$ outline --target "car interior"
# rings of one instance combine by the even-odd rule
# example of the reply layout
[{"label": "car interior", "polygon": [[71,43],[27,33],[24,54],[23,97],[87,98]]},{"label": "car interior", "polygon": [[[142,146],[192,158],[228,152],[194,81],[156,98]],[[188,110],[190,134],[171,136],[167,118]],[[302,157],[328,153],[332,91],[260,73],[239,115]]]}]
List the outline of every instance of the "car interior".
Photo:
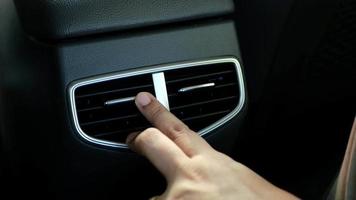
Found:
[{"label": "car interior", "polygon": [[0,181],[2,198],[8,195],[14,198],[22,196],[51,199],[147,199],[164,191],[166,182],[161,174],[143,157],[131,151],[124,142],[129,133],[144,130],[152,125],[138,112],[134,104],[135,94],[145,91],[152,93],[164,106],[205,139],[211,146],[250,168],[275,185],[303,199],[326,199],[338,175],[356,111],[356,0],[124,0],[0,0]]}]

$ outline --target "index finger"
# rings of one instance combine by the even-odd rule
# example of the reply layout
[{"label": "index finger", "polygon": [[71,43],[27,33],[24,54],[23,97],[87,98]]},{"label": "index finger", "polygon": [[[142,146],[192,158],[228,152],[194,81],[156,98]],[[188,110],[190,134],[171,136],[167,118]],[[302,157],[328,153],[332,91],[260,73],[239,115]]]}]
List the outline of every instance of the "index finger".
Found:
[{"label": "index finger", "polygon": [[205,151],[210,147],[208,143],[197,134],[189,129],[184,123],[177,118],[171,113],[163,106],[159,103],[155,97],[149,93],[145,92],[140,92],[136,97],[135,101],[138,108],[145,117],[157,128],[166,135],[175,143],[190,157]]}]

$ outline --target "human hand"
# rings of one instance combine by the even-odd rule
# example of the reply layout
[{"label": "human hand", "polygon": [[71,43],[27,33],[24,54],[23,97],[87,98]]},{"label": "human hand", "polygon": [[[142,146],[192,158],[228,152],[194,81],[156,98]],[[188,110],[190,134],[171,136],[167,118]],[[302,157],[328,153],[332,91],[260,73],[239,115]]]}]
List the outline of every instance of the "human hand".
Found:
[{"label": "human hand", "polygon": [[167,110],[150,94],[145,92],[137,94],[135,102],[138,108],[142,113],[156,128],[149,128],[141,133],[133,133],[128,136],[127,141],[130,148],[148,158],[157,169],[165,176],[167,183],[166,191],[162,195],[152,198],[157,200],[176,199],[184,199],[213,200],[222,199],[226,200],[247,199],[271,199],[276,200],[281,199],[285,200],[297,198],[273,185],[242,164],[235,161],[229,157],[215,150],[203,139]]}]

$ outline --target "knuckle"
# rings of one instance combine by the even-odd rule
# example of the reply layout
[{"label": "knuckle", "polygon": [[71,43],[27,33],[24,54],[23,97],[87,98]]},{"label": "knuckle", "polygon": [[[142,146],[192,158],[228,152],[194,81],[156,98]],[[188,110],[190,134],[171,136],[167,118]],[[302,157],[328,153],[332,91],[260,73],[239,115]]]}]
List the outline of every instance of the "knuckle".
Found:
[{"label": "knuckle", "polygon": [[190,165],[185,164],[181,164],[176,166],[178,168],[176,169],[183,178],[184,176],[184,180],[185,179],[189,177],[191,177],[191,172],[193,171]]},{"label": "knuckle", "polygon": [[179,139],[182,135],[186,134],[189,129],[185,124],[179,122],[177,123],[172,123],[169,127],[168,125],[168,129],[167,131],[169,132],[169,136],[170,135],[172,140],[174,141],[179,140]]},{"label": "knuckle", "polygon": [[156,104],[152,106],[150,112],[151,117],[153,120],[154,121],[158,120],[161,115],[164,111],[164,109],[158,104]]},{"label": "knuckle", "polygon": [[194,165],[191,163],[183,163],[177,166],[178,169],[177,170],[179,171],[181,176],[186,180],[192,182],[199,182],[205,179],[205,173],[204,173],[202,168],[198,166]]},{"label": "knuckle", "polygon": [[188,131],[188,128],[185,124],[181,123],[176,123],[171,127],[171,131],[176,133],[179,134],[186,133],[184,132]]},{"label": "knuckle", "polygon": [[207,180],[211,173],[214,173],[214,169],[219,167],[219,164],[215,163],[217,162],[215,161],[210,160],[208,156],[204,155],[196,155],[195,157],[190,160],[190,169],[185,171],[186,173],[186,178],[193,181],[203,183]]}]

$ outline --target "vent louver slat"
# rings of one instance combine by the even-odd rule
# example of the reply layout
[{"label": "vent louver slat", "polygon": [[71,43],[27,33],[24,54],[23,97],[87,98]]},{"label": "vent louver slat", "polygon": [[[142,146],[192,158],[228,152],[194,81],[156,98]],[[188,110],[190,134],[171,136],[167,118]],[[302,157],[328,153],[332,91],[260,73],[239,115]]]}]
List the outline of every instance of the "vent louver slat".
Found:
[{"label": "vent louver slat", "polygon": [[81,137],[90,142],[101,145],[113,147],[127,148],[125,141],[128,134],[134,132],[141,131],[152,125],[145,119],[135,106],[134,97],[140,92],[146,91],[154,94],[159,101],[193,130],[199,132],[202,136],[225,123],[237,114],[241,109],[244,103],[244,88],[240,66],[237,60],[233,58],[225,58],[205,61],[163,66],[156,67],[139,71],[134,71],[88,79],[74,83],[69,89],[71,105],[75,128]]},{"label": "vent louver slat", "polygon": [[[203,66],[199,66],[181,69],[173,70],[165,72],[167,84],[167,90],[170,102],[171,112],[181,119],[190,127],[195,131],[200,131],[217,121],[235,109],[239,100],[239,92],[236,68],[234,64],[230,63],[222,63]],[[197,85],[197,89],[184,92],[180,92],[182,88],[193,88]],[[205,85],[208,87],[199,87]]]},{"label": "vent louver slat", "polygon": [[124,143],[127,136],[130,132],[143,130],[149,126],[149,124],[139,112],[136,107],[133,100],[110,105],[106,105],[105,103],[113,100],[136,96],[136,94],[142,91],[147,91],[154,94],[154,89],[151,74],[143,75],[120,79],[110,80],[98,83],[86,85],[78,88],[75,92],[75,96],[78,120],[81,128],[88,136],[119,143]]}]

